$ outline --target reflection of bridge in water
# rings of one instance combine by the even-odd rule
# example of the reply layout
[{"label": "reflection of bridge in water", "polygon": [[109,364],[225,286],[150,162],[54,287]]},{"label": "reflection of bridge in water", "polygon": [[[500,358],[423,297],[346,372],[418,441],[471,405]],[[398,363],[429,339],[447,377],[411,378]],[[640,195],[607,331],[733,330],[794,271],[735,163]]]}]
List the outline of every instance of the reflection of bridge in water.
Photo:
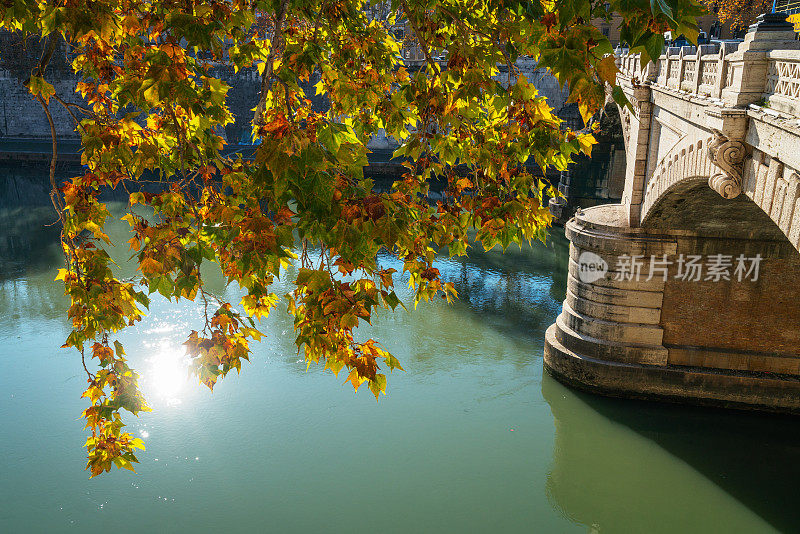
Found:
[{"label": "reflection of bridge in water", "polygon": [[[620,84],[633,106],[621,111],[627,154],[626,182],[622,203],[587,209],[567,224],[571,247],[567,297],[557,322],[548,331],[545,364],[555,376],[578,386],[615,395],[665,399],[731,406],[800,411],[800,260],[800,46],[790,25],[776,15],[762,16],[736,50],[716,45],[672,49],[642,70],[637,55],[620,55]],[[598,280],[581,279],[583,252],[592,252],[609,270]],[[687,276],[686,261],[692,258],[704,270],[700,276]],[[740,276],[739,263],[748,269],[758,263],[758,275]]]},{"label": "reflection of bridge in water", "polygon": [[800,521],[800,513],[796,501],[796,485],[800,475],[800,427],[793,417],[772,415],[756,417],[749,414],[718,410],[695,409],[645,402],[626,401],[570,391],[550,377],[543,376],[542,393],[552,410],[555,425],[554,458],[547,482],[548,499],[569,518],[593,528],[590,532],[763,532],[768,531],[795,532]]}]

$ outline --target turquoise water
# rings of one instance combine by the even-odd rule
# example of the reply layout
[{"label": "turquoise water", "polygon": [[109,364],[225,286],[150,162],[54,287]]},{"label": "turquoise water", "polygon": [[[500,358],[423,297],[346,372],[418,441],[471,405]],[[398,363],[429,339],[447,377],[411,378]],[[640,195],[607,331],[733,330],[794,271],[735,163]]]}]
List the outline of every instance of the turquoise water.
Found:
[{"label": "turquoise water", "polygon": [[[800,530],[797,484],[800,479],[800,426],[797,419],[657,405],[596,397],[570,390],[542,373],[543,331],[554,321],[565,293],[567,243],[556,229],[549,244],[502,255],[490,252],[462,261],[443,260],[438,267],[457,287],[463,299],[454,305],[436,303],[381,318],[368,333],[393,351],[407,370],[390,375],[388,393],[378,404],[367,390],[355,394],[342,380],[313,366],[307,371],[293,344],[291,320],[278,312],[261,325],[267,334],[239,375],[230,375],[211,392],[185,378],[179,343],[201,322],[195,303],[176,305],[155,297],[148,318],[121,336],[154,412],[128,418],[130,431],[147,440],[137,475],[120,470],[88,481],[82,446],[85,436],[80,419],[84,375],[77,354],[59,348],[68,332],[60,286],[52,279],[60,260],[50,208],[0,210],[0,532],[59,532],[63,531],[166,532],[212,531],[233,532],[770,532]],[[215,280],[211,289],[232,297],[238,292]],[[123,237],[120,226],[111,235]]]}]

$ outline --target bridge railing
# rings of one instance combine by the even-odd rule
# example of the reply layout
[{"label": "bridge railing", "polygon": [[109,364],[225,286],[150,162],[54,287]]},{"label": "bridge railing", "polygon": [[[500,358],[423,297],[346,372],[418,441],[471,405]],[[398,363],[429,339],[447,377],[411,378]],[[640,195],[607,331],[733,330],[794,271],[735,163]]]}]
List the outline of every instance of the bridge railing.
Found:
[{"label": "bridge railing", "polygon": [[652,68],[651,72],[646,75],[642,72],[639,54],[629,54],[622,49],[618,55],[618,65],[620,69],[620,76],[624,79],[643,81],[649,81],[653,84],[688,93],[719,99],[722,91],[727,85],[729,55],[736,51],[737,43],[713,43],[696,47],[692,46],[667,48]]},{"label": "bridge railing", "polygon": [[763,103],[769,107],[796,116],[800,116],[800,52],[791,50],[773,50],[766,53],[768,58],[766,84]]},{"label": "bridge railing", "polygon": [[[619,76],[622,81],[639,83],[648,82],[652,85],[719,101],[723,100],[723,90],[730,88],[728,92],[741,90],[734,87],[734,69],[749,70],[760,67],[754,63],[750,65],[741,54],[734,56],[740,43],[723,42],[701,45],[697,47],[692,46],[667,48],[657,61],[643,68],[639,54],[630,54],[624,49],[617,49],[617,64],[620,71]],[[766,60],[766,75],[763,79],[763,86],[749,87],[745,91],[761,97],[749,100],[763,107],[800,118],[800,50],[775,49],[765,51],[760,60],[762,69]],[[732,105],[742,105],[737,101]]]},{"label": "bridge railing", "polygon": [[[713,43],[698,46],[672,47],[666,48],[655,64],[651,64],[649,71],[643,71],[639,54],[630,54],[623,49],[617,51],[617,62],[621,78],[636,82],[648,81],[653,84],[687,93],[719,99],[728,81],[727,76],[728,56],[736,51],[737,43]],[[779,84],[779,90],[783,90],[784,84]]]}]

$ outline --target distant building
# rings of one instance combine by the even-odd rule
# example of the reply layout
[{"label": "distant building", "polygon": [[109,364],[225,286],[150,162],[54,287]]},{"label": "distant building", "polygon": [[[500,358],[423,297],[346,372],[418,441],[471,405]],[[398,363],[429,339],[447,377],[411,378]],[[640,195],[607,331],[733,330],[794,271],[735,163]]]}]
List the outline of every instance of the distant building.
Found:
[{"label": "distant building", "polygon": [[[705,33],[707,39],[730,39],[742,37],[743,31],[737,32],[731,30],[730,23],[721,24],[716,14],[712,13],[697,18],[700,31]],[[620,34],[619,27],[622,20],[621,16],[614,14],[612,19],[609,23],[601,19],[596,19],[591,22],[610,40],[611,44],[615,47],[620,44]],[[800,7],[800,0],[786,0],[796,4]]]}]

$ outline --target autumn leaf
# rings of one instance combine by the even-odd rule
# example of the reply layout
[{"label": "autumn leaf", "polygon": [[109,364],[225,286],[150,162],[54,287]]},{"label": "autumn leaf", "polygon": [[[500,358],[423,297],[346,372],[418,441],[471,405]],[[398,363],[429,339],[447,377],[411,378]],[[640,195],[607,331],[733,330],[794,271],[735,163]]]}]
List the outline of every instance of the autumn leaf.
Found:
[{"label": "autumn leaf", "polygon": [[[543,177],[548,169],[566,170],[579,152],[590,156],[595,137],[566,129],[550,102],[522,72],[518,58],[535,58],[570,94],[587,125],[604,101],[608,85],[617,104],[625,105],[609,40],[591,22],[617,12],[621,37],[646,60],[661,55],[665,30],[696,36],[697,0],[609,1],[607,7],[584,0],[541,4],[534,2],[463,3],[455,2],[387,2],[388,18],[369,18],[361,2],[258,2],[195,2],[152,1],[129,4],[97,0],[90,9],[54,6],[53,2],[11,2],[0,19],[0,27],[53,42],[78,79],[73,86],[79,103],[65,105],[79,122],[83,171],[53,191],[66,262],[54,277],[64,285],[69,331],[64,341],[86,364],[86,467],[92,478],[115,468],[132,470],[143,443],[124,431],[124,414],[149,410],[117,334],[141,322],[154,292],[170,300],[195,300],[199,327],[188,334],[185,349],[196,381],[212,389],[233,370],[242,373],[261,335],[256,322],[278,309],[292,318],[294,343],[308,365],[319,363],[335,374],[343,371],[355,391],[365,382],[376,399],[387,390],[387,370],[404,370],[388,346],[356,340],[355,328],[368,329],[377,314],[405,307],[393,289],[398,280],[407,279],[415,306],[436,299],[457,299],[456,287],[436,268],[437,255],[464,255],[475,245],[488,249],[544,239],[552,219],[546,205],[555,193]],[[388,189],[379,189],[365,172],[372,139],[380,135],[399,145],[392,157],[403,172]],[[27,89],[49,111],[56,89],[46,80],[48,53],[32,62]],[[106,233],[109,190],[128,191],[127,236]],[[255,95],[237,90],[236,99],[251,98],[252,116],[234,117],[228,93],[236,76],[254,76]],[[116,240],[127,243],[138,265],[134,274],[112,260]],[[225,300],[226,291],[211,291],[211,272],[242,293],[236,306]],[[244,153],[223,153],[224,133],[253,142]],[[392,20],[413,26],[413,39],[398,40]],[[385,267],[388,261],[403,265],[401,273]],[[442,197],[429,201],[434,181]],[[311,84],[323,98],[311,100]],[[497,76],[501,64],[509,75]]]},{"label": "autumn leaf", "polygon": [[146,275],[156,274],[161,272],[163,268],[163,264],[153,258],[145,257],[140,263],[139,269]]},{"label": "autumn leaf", "polygon": [[595,64],[595,69],[602,80],[612,86],[616,86],[616,75],[619,70],[616,64],[615,56],[611,55],[608,55]]}]

